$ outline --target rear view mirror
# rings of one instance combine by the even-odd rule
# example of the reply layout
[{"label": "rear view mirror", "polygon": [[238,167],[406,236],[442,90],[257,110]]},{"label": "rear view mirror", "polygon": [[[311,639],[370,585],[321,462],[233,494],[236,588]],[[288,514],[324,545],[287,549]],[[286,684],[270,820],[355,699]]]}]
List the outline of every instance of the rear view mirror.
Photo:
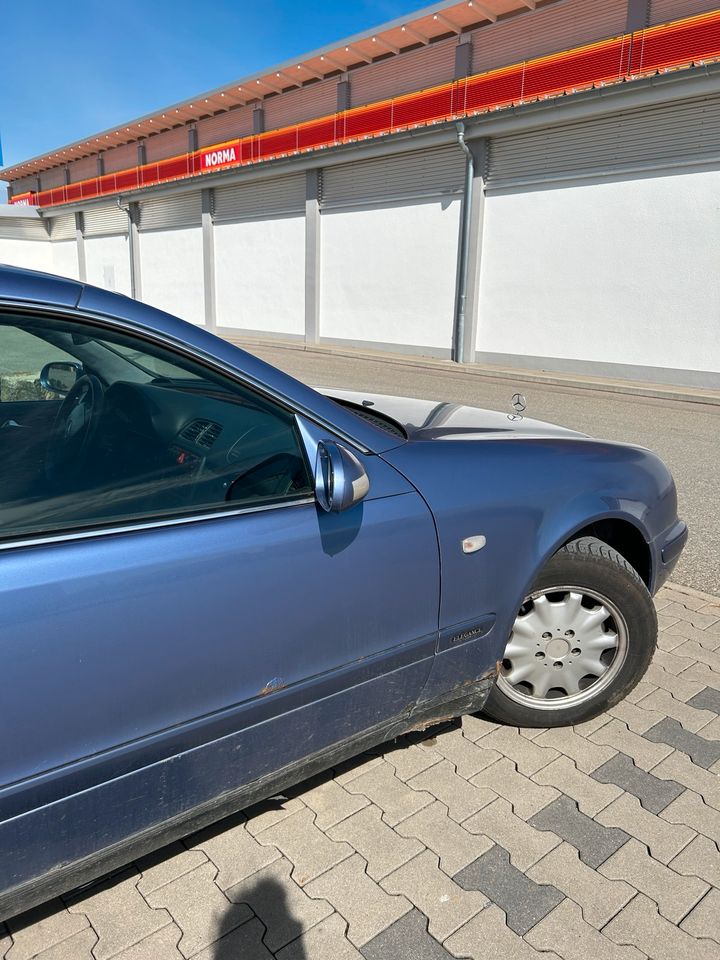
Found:
[{"label": "rear view mirror", "polygon": [[83,374],[82,364],[75,362],[62,362],[56,361],[44,365],[40,374],[40,384],[43,389],[63,396],[68,393]]},{"label": "rear view mirror", "polygon": [[338,513],[348,509],[361,501],[369,491],[369,479],[363,466],[355,454],[344,446],[334,441],[322,441],[318,444],[315,474],[315,487],[317,499],[322,509],[328,512]]}]

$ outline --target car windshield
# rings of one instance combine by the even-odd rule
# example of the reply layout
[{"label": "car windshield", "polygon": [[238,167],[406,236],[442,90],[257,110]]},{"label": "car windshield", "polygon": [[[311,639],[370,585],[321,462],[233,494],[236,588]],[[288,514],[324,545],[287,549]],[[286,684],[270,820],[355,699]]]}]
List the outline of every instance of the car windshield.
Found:
[{"label": "car windshield", "polygon": [[[193,386],[202,384],[213,377],[195,363],[179,356],[176,364],[168,350],[163,351],[164,356],[160,357],[149,347],[147,351],[138,346],[138,338],[130,338],[120,333],[97,329],[96,334],[89,325],[87,334],[71,334],[48,318],[44,318],[42,323],[35,326],[26,320],[23,337],[37,338],[36,354],[45,362],[49,359],[65,359],[72,357],[100,377],[108,385],[120,380],[138,383],[147,383],[158,380],[170,380],[179,385]],[[4,319],[5,337],[11,342],[20,335],[13,328],[13,317]],[[27,343],[23,339],[24,356],[28,351]],[[53,352],[48,354],[48,344]]]},{"label": "car windshield", "polygon": [[195,380],[199,380],[200,376],[184,367],[179,366],[170,362],[124,344],[116,343],[111,344],[106,341],[95,341],[103,347],[126,360],[136,368],[154,379],[159,378]]}]

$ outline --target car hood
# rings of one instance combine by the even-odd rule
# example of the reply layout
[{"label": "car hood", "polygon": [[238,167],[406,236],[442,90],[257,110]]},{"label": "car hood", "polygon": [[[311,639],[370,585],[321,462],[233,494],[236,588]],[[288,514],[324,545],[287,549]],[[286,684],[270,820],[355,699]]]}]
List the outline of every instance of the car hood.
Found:
[{"label": "car hood", "polygon": [[585,437],[583,433],[522,416],[453,403],[322,388],[317,388],[323,395],[339,401],[364,407],[370,417],[373,412],[386,415],[401,425],[411,440],[439,440],[498,439],[522,436],[531,437]]}]

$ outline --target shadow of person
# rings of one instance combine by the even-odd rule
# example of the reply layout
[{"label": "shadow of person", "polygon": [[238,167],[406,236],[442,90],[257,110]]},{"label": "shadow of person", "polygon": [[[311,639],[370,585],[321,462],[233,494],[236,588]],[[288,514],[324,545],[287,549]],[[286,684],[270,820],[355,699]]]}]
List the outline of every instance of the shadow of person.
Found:
[{"label": "shadow of person", "polygon": [[[274,953],[287,945],[291,945],[286,955],[288,960],[309,960],[304,944],[300,939],[304,928],[302,923],[292,914],[287,891],[279,880],[271,876],[261,876],[254,882],[250,879],[227,891],[227,896],[233,903],[228,905],[228,912],[232,912],[236,904],[245,904],[252,912],[252,916],[216,941],[208,952],[208,960],[272,960]],[[225,917],[220,917],[218,927],[219,932],[227,929]],[[288,878],[288,883],[295,882]]]}]

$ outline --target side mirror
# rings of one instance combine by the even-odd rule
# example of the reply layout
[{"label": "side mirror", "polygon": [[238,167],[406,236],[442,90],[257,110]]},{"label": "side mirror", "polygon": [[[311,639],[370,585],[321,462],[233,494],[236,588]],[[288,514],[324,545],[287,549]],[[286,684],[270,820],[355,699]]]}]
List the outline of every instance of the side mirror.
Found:
[{"label": "side mirror", "polygon": [[82,364],[75,362],[61,362],[57,361],[44,364],[40,374],[40,385],[45,390],[65,396],[84,373]]},{"label": "side mirror", "polygon": [[370,485],[368,476],[361,462],[349,449],[334,441],[322,441],[318,444],[315,474],[315,491],[320,506],[327,512],[339,513],[350,508],[359,502],[367,495]]}]

